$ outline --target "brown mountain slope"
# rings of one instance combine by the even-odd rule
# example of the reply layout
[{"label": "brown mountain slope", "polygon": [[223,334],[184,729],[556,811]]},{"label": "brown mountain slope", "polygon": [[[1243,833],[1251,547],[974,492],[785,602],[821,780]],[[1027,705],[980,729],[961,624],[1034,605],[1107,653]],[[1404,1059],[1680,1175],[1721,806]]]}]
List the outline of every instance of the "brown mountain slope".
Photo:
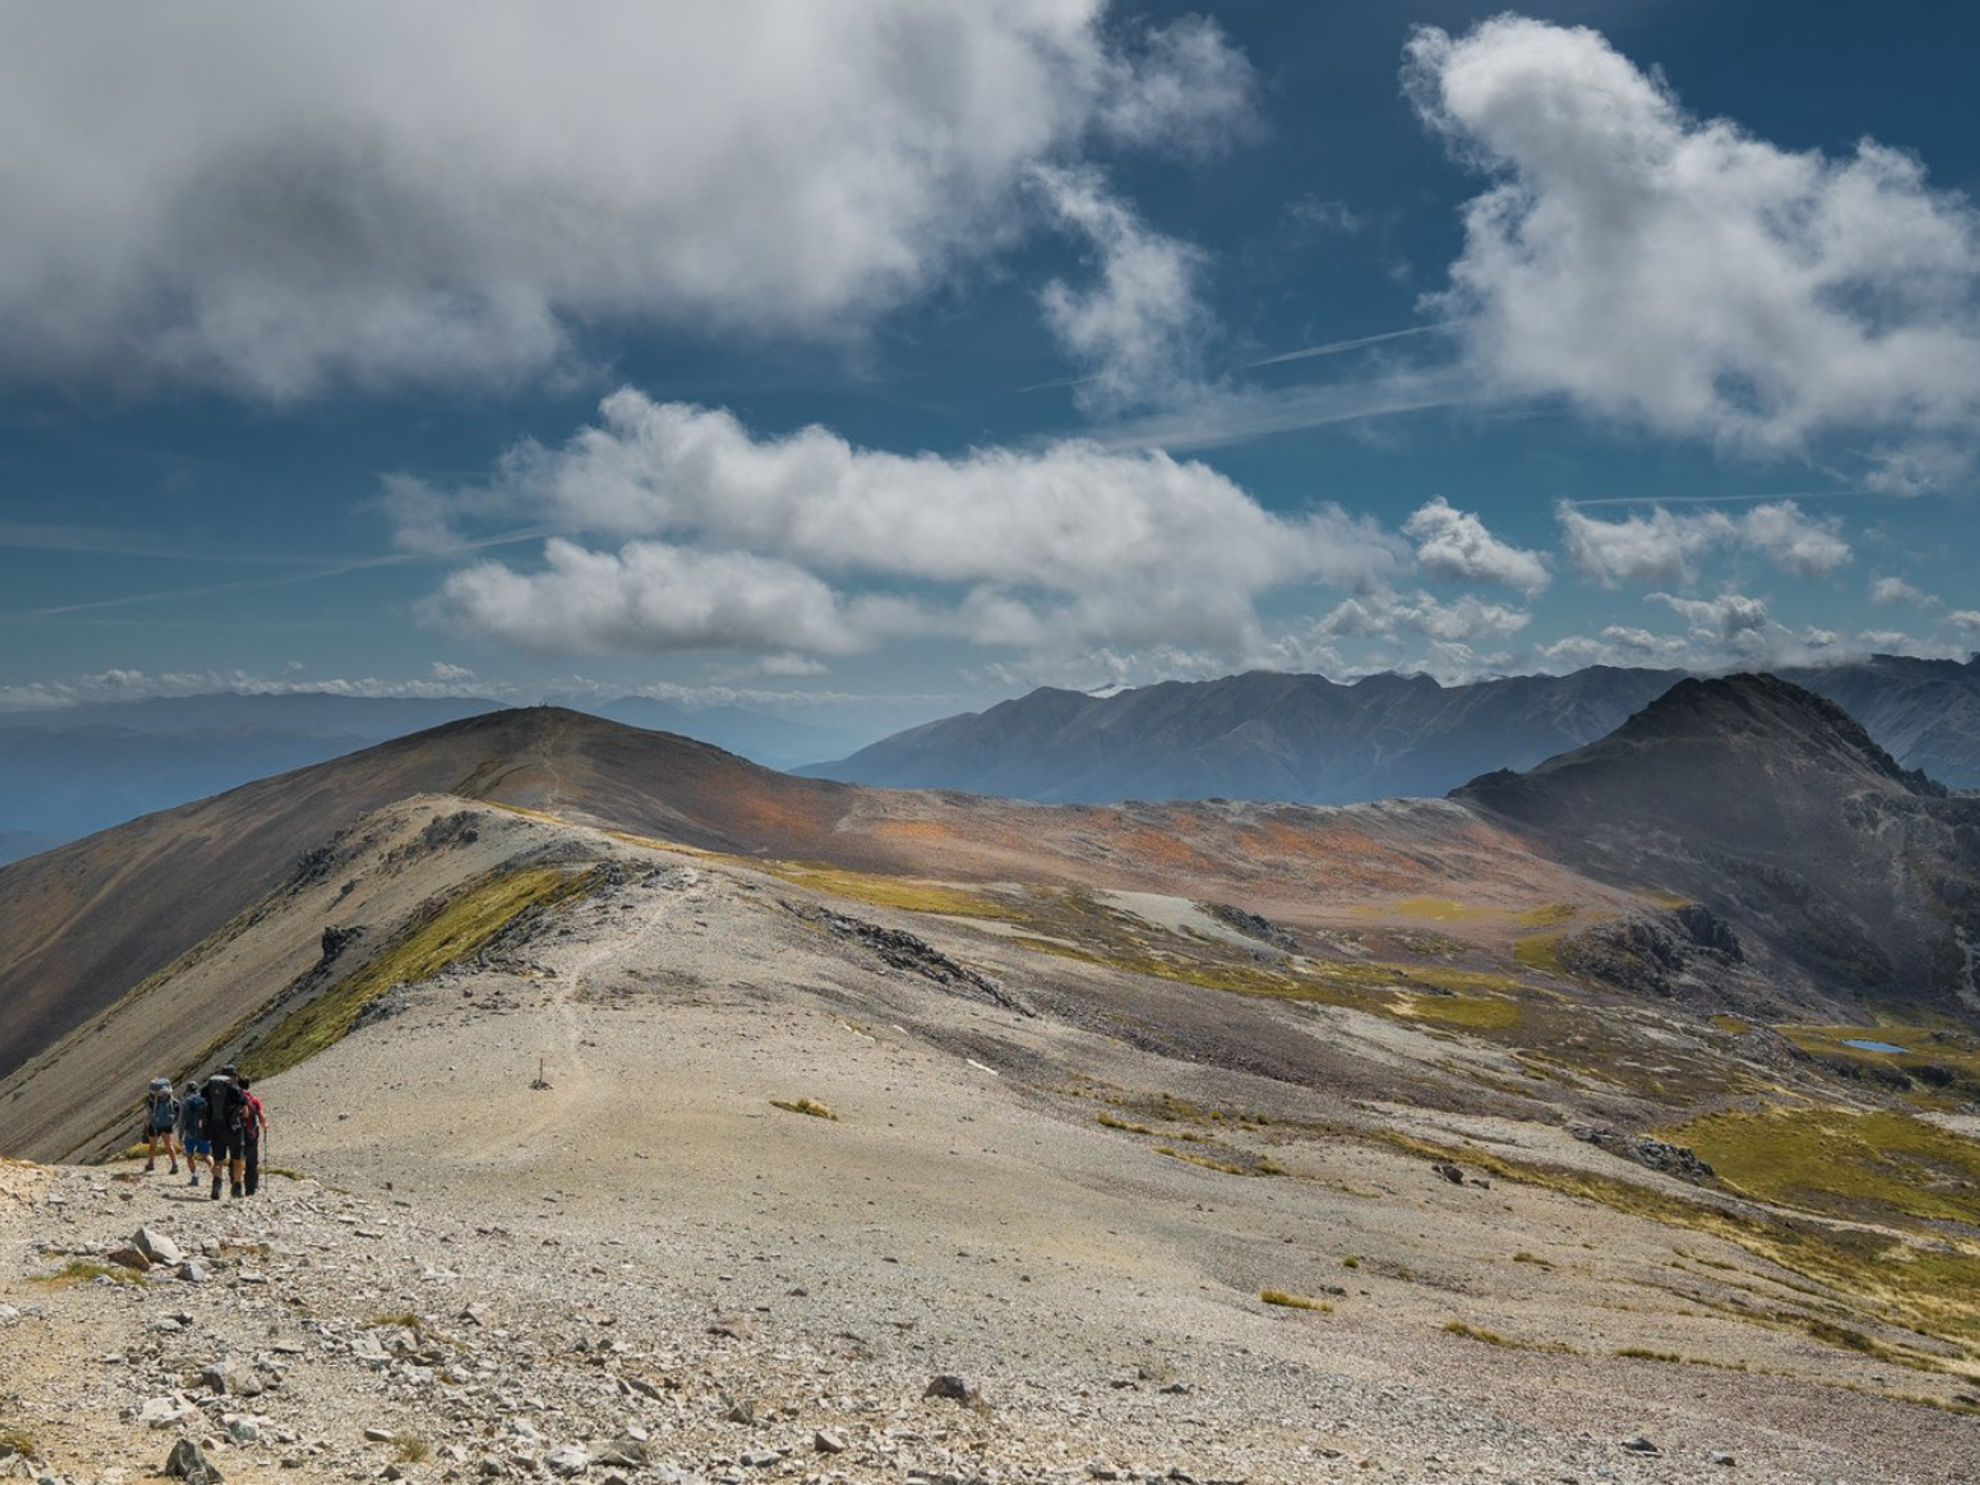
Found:
[{"label": "brown mountain slope", "polygon": [[1526,773],[1487,774],[1452,796],[1516,825],[1551,856],[1614,881],[1697,899],[1724,918],[1780,972],[1876,1000],[1942,1000],[1974,996],[1965,942],[1980,941],[1980,801],[1952,797],[1921,775],[1905,771],[1835,704],[1771,675],[1682,682],[1600,742],[1559,756]]},{"label": "brown mountain slope", "polygon": [[442,794],[575,814],[713,849],[755,850],[775,840],[779,849],[802,856],[828,837],[852,789],[773,774],[709,746],[551,707],[473,717],[129,823],[0,870],[0,1073],[76,1025],[220,926],[290,873],[299,858],[370,811],[415,794]]},{"label": "brown mountain slope", "polygon": [[299,861],[373,810],[419,794],[450,794],[717,851],[956,880],[1011,880],[1156,891],[1243,904],[1279,919],[1316,924],[1412,894],[1457,895],[1513,913],[1544,902],[1627,900],[1534,855],[1509,831],[1445,801],[1397,801],[1343,808],[1211,803],[1113,808],[1038,806],[959,795],[870,790],[776,774],[702,744],[552,708],[478,716],[146,818],[0,871],[0,1077],[95,1014],[288,879]]}]

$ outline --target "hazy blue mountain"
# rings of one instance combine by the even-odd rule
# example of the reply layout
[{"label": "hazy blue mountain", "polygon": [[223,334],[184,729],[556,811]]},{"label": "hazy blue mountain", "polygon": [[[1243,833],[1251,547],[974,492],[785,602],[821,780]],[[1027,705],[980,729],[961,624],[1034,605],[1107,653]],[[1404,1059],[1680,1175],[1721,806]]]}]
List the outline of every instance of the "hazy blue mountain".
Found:
[{"label": "hazy blue mountain", "polygon": [[[949,788],[1055,802],[1221,797],[1332,804],[1396,796],[1438,796],[1482,772],[1524,768],[1602,737],[1686,676],[1682,671],[1593,667],[1566,675],[1509,677],[1446,687],[1425,676],[1377,675],[1344,685],[1319,676],[1256,672],[1208,682],[1171,682],[1099,696],[1047,688],[977,713],[943,719],[891,736],[840,761],[800,770],[807,774],[872,785]],[[1958,788],[1980,786],[1980,664],[1881,656],[1828,669],[1783,671],[1792,682],[1837,701],[1904,764]]]}]

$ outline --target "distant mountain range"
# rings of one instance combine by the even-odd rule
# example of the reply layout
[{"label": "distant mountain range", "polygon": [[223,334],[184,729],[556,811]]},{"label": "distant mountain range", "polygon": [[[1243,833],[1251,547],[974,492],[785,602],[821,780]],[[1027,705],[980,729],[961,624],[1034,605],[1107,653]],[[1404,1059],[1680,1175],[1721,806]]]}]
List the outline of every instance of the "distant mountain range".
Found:
[{"label": "distant mountain range", "polygon": [[[708,745],[547,706],[474,716],[162,812],[0,868],[0,1146],[65,1153],[109,1118],[135,1056],[180,1067],[297,995],[321,991],[341,950],[318,939],[329,924],[366,929],[355,959],[405,935],[499,864],[453,849],[475,838],[462,807],[497,807],[490,820],[553,820],[782,867],[800,882],[822,865],[917,880],[872,899],[989,902],[952,884],[1027,882],[1042,913],[1027,937],[1080,956],[1126,921],[1103,898],[1218,904],[1247,947],[1237,969],[1252,977],[1297,949],[1323,977],[1308,987],[1388,997],[1412,972],[1367,965],[1371,932],[1412,954],[1467,956],[1465,974],[1517,974],[1774,1015],[1789,1006],[1826,1025],[1874,1007],[1909,1006],[1960,1018],[1980,1012],[1980,798],[1959,797],[1896,762],[1838,706],[1771,676],[1681,681],[1608,736],[1523,772],[1488,773],[1445,798],[1337,806],[1211,802],[1059,807],[942,792],[879,791],[769,771]],[[50,1110],[22,1093],[58,1042],[96,1111],[81,1129],[33,1131]],[[250,930],[272,912],[295,920],[262,961]],[[1425,939],[1419,914],[1444,902],[1468,921]],[[561,848],[524,845],[503,871],[558,865]],[[1168,963],[1132,933],[1114,947],[1135,965]],[[111,1035],[109,1011],[137,1008]]]},{"label": "distant mountain range", "polygon": [[[1481,772],[1524,768],[1604,736],[1685,677],[1684,671],[1593,667],[1562,676],[1521,676],[1446,687],[1425,676],[1376,675],[1345,685],[1321,676],[1255,672],[1208,682],[1172,682],[1102,695],[1047,688],[979,712],[943,719],[892,736],[837,762],[801,769],[807,775],[888,787],[954,789],[1048,802],[1224,798],[1343,804],[1387,797],[1439,796]],[[1880,656],[1831,668],[1783,670],[1781,676],[1840,705],[1903,764],[1954,787],[1980,787],[1980,664]]]},{"label": "distant mountain range", "polygon": [[[479,698],[364,698],[322,693],[255,695],[225,693],[0,714],[0,865],[127,820],[463,718],[500,710],[502,703]],[[727,706],[695,711],[668,702],[629,696],[595,707],[594,714],[634,726],[703,740],[767,766],[785,768],[842,752],[860,739],[854,734]]]},{"label": "distant mountain range", "polygon": [[[1099,695],[1045,688],[986,710],[923,724],[825,764],[860,740],[853,733],[728,706],[695,711],[664,701],[629,696],[588,709],[612,721],[706,741],[756,763],[809,776],[895,788],[945,788],[1046,803],[1223,798],[1325,804],[1440,795],[1481,773],[1526,767],[1604,736],[1685,677],[1679,671],[1594,667],[1563,676],[1523,676],[1445,687],[1425,676],[1378,675],[1343,685],[1315,675],[1252,673],[1210,682],[1173,682]],[[402,699],[298,693],[163,698],[0,715],[0,865],[131,819],[500,707],[482,698]],[[1840,704],[1900,763],[1956,788],[1980,787],[1980,658],[1964,663],[1881,656],[1827,669],[1782,671],[1784,677]]]}]

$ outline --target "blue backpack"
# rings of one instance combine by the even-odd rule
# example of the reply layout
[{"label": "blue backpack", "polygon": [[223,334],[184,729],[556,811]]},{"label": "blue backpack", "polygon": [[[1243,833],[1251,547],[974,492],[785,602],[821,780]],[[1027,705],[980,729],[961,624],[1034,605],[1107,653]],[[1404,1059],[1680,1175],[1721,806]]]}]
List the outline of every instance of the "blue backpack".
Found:
[{"label": "blue backpack", "polygon": [[154,1081],[147,1094],[149,1109],[147,1132],[154,1135],[169,1133],[175,1126],[180,1111],[169,1082]]},{"label": "blue backpack", "polygon": [[207,1138],[207,1101],[196,1089],[186,1097],[181,1106],[181,1127],[183,1136],[188,1139],[203,1140]]}]

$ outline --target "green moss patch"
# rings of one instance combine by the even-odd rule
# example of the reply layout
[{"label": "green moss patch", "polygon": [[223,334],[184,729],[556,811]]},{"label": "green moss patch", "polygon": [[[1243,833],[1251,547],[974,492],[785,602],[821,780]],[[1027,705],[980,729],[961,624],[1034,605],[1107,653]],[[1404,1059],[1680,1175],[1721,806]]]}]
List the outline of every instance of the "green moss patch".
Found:
[{"label": "green moss patch", "polygon": [[862,872],[833,866],[783,862],[752,863],[753,867],[824,895],[902,911],[1014,922],[1025,917],[1014,903],[942,883]]},{"label": "green moss patch", "polygon": [[1831,1108],[1773,1108],[1756,1113],[1724,1112],[1693,1120],[1670,1137],[1697,1150],[1727,1182],[1765,1200],[1831,1214],[1876,1220],[1896,1215],[1980,1225],[1980,1145],[1907,1114],[1886,1111],[1860,1112]]},{"label": "green moss patch", "polygon": [[1499,916],[1499,910],[1467,905],[1455,900],[1424,896],[1418,896],[1396,900],[1384,905],[1373,905],[1363,910],[1370,914],[1392,913],[1403,916],[1440,921],[1467,921]]},{"label": "green moss patch", "polygon": [[1521,1008],[1517,1001],[1507,996],[1450,994],[1397,997],[1396,1010],[1409,1017],[1472,1030],[1507,1030],[1520,1024]]},{"label": "green moss patch", "polygon": [[132,1269],[117,1264],[82,1258],[71,1258],[53,1274],[42,1277],[37,1282],[47,1288],[64,1288],[101,1279],[107,1279],[119,1284],[134,1287],[146,1287],[147,1281],[143,1276]]},{"label": "green moss patch", "polygon": [[[1797,1048],[1844,1077],[1899,1096],[1915,1106],[1928,1109],[1952,1109],[1980,1099],[1980,1038],[1964,1026],[1950,1021],[1907,1015],[1884,1015],[1872,1027],[1850,1026],[1784,1025],[1774,1028]],[[1851,1041],[1882,1041],[1905,1049],[1894,1053],[1847,1045]]]},{"label": "green moss patch", "polygon": [[529,912],[541,912],[590,890],[599,879],[596,871],[577,873],[566,868],[547,867],[491,873],[451,897],[430,903],[394,941],[369,962],[278,1024],[273,1031],[240,1059],[244,1073],[262,1079],[297,1064],[346,1036],[364,1009],[396,985],[419,982],[479,950]]},{"label": "green moss patch", "polygon": [[1534,908],[1516,915],[1515,921],[1523,926],[1531,928],[1551,928],[1567,923],[1577,916],[1578,908],[1572,904],[1556,903]]},{"label": "green moss patch", "polygon": [[1514,945],[1514,958],[1523,966],[1556,976],[1567,977],[1569,972],[1560,956],[1560,945],[1563,935],[1559,932],[1547,932],[1528,935],[1517,940]]},{"label": "green moss patch", "polygon": [[1863,1323],[1889,1327],[1923,1340],[1903,1347],[1878,1341],[1880,1358],[1922,1371],[1945,1372],[1950,1355],[1980,1365],[1980,1249],[1955,1247],[1933,1236],[1924,1243],[1887,1230],[1810,1220],[1790,1213],[1741,1212],[1630,1181],[1579,1170],[1515,1161],[1475,1148],[1458,1149],[1386,1130],[1369,1132],[1373,1140],[1434,1159],[1461,1161],[1493,1177],[1539,1187],[1673,1227],[1711,1234],[1811,1282],[1805,1285],[1785,1283],[1825,1312],[1814,1315],[1744,1306],[1710,1306],[1731,1317],[1770,1328],[1810,1329],[1817,1323],[1840,1324],[1854,1313]]}]

